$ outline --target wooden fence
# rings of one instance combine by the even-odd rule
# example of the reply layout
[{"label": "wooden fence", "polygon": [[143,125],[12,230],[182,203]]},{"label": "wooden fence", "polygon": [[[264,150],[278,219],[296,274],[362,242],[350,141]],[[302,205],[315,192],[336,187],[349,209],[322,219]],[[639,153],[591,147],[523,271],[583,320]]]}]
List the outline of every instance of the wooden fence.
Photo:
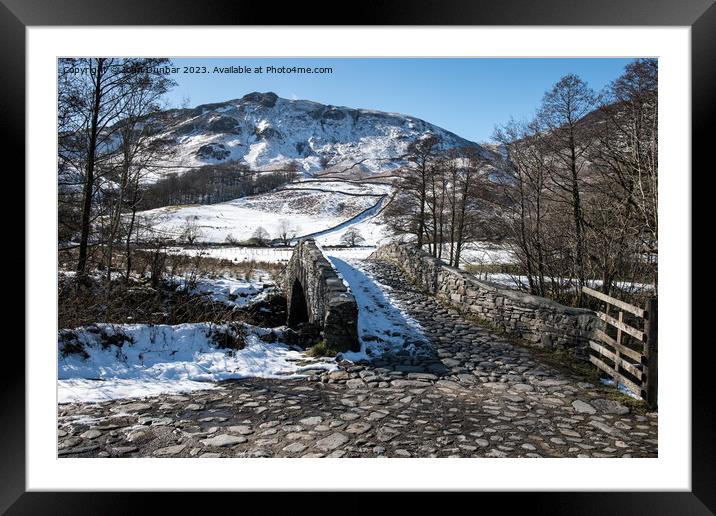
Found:
[{"label": "wooden fence", "polygon": [[[653,407],[657,405],[658,371],[658,306],[656,297],[650,298],[643,309],[612,297],[587,287],[583,287],[582,292],[607,304],[605,312],[597,311],[597,316],[606,323],[608,331],[596,330],[595,337],[600,342],[590,341],[590,362],[613,379],[616,387],[619,383],[641,397]],[[616,317],[610,316],[611,307],[616,309]],[[639,330],[635,326],[643,328]]]}]

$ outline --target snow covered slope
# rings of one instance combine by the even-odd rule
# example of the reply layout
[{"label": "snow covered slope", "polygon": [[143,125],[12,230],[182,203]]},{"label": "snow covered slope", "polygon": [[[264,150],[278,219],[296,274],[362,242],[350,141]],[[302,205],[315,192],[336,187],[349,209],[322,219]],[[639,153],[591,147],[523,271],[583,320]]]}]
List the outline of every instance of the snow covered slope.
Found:
[{"label": "snow covered slope", "polygon": [[139,214],[140,219],[168,237],[180,240],[188,225],[195,226],[196,242],[213,243],[225,243],[229,236],[238,241],[248,240],[259,227],[265,228],[271,239],[279,239],[282,224],[288,224],[290,235],[297,237],[312,235],[318,236],[331,232],[334,237],[351,224],[363,221],[379,209],[392,192],[391,185],[366,183],[358,184],[347,181],[304,181],[290,184],[284,189],[264,194],[242,198],[227,202],[209,205],[173,206],[144,211]]},{"label": "snow covered slope", "polygon": [[252,168],[265,170],[284,167],[293,161],[308,174],[327,169],[337,171],[352,167],[351,172],[373,174],[396,169],[401,163],[395,160],[404,154],[408,144],[422,136],[433,134],[441,139],[443,148],[474,146],[486,153],[491,151],[421,119],[401,114],[320,104],[312,101],[282,99],[272,92],[264,93],[253,92],[237,99],[219,103],[201,105],[191,109],[177,109],[166,112],[166,119],[160,122],[157,137],[168,143],[174,152],[154,175],[155,180],[165,173],[176,172],[207,164],[236,161],[246,164]]}]

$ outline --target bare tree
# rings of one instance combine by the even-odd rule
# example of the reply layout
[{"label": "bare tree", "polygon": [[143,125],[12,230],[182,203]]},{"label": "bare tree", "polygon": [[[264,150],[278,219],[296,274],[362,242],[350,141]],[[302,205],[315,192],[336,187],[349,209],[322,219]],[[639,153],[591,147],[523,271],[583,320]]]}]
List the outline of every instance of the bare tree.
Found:
[{"label": "bare tree", "polygon": [[430,166],[429,172],[429,186],[426,198],[426,203],[430,216],[428,223],[430,231],[430,249],[433,255],[438,258],[442,257],[443,240],[444,240],[445,210],[447,191],[447,163],[449,159],[447,156],[441,155],[436,157]]},{"label": "bare tree", "polygon": [[342,235],[340,240],[341,244],[345,245],[349,247],[354,247],[361,244],[365,242],[365,239],[357,228],[350,228]]},{"label": "bare tree", "polygon": [[426,229],[426,218],[428,190],[430,182],[431,169],[438,151],[439,139],[433,135],[429,135],[409,144],[406,158],[411,166],[403,170],[399,186],[412,197],[418,208],[414,216],[414,224],[418,247],[422,248],[424,241]]},{"label": "bare tree", "polygon": [[280,219],[278,223],[278,236],[280,240],[284,246],[290,246],[292,241],[296,238],[298,228],[293,225],[288,219]]},{"label": "bare tree", "polygon": [[539,130],[536,134],[550,150],[553,158],[552,169],[554,179],[551,183],[554,187],[556,195],[571,205],[574,231],[574,267],[578,282],[577,296],[581,296],[581,288],[585,283],[584,222],[582,208],[580,175],[587,163],[585,156],[592,142],[588,135],[587,128],[580,121],[597,106],[595,94],[582,79],[573,74],[568,74],[556,83],[544,96],[537,118]]},{"label": "bare tree", "polygon": [[[162,60],[98,58],[62,59],[58,61],[58,80],[60,87],[58,102],[59,148],[59,170],[71,170],[81,178],[82,198],[79,214],[79,253],[77,265],[78,273],[85,274],[87,266],[87,254],[94,216],[93,209],[95,198],[100,194],[97,181],[100,168],[108,162],[116,152],[115,137],[121,126],[120,121],[131,98],[135,98],[136,91],[144,87],[148,70]],[[105,166],[105,172],[112,170],[113,166]]]},{"label": "bare tree", "polygon": [[[108,279],[112,269],[114,245],[124,234],[124,248],[127,262],[126,273],[127,282],[131,268],[131,238],[135,223],[136,213],[140,199],[140,183],[160,156],[165,158],[169,147],[161,139],[153,138],[160,129],[165,130],[172,125],[161,113],[163,96],[175,83],[162,73],[155,73],[151,71],[170,62],[165,59],[147,59],[143,66],[125,86],[125,99],[119,112],[121,117],[115,135],[119,142],[116,154],[109,159],[107,166],[112,168],[112,176],[114,187],[114,195],[109,196],[110,225],[104,248]],[[129,219],[123,215],[130,211]]]},{"label": "bare tree", "polygon": [[469,147],[460,150],[459,157],[460,164],[458,167],[456,195],[450,202],[456,206],[455,228],[453,232],[454,241],[452,263],[454,267],[459,267],[460,259],[465,243],[478,237],[479,233],[479,223],[477,219],[481,217],[484,212],[480,202],[489,198],[488,192],[489,184],[486,174],[487,161],[476,148]]},{"label": "bare tree", "polygon": [[252,239],[257,242],[258,245],[263,246],[267,245],[270,240],[270,236],[267,230],[261,226],[257,227],[252,236]]},{"label": "bare tree", "polygon": [[513,177],[504,186],[500,201],[504,233],[513,246],[532,293],[558,298],[563,302],[580,302],[581,287],[589,280],[600,280],[602,290],[607,294],[618,281],[635,283],[649,279],[656,285],[657,223],[657,75],[656,60],[644,59],[629,64],[622,75],[601,96],[599,108],[594,107],[595,96],[584,83],[574,76],[567,76],[547,93],[541,109],[533,122],[508,124],[497,131],[494,137],[506,147],[507,158],[501,166]]},{"label": "bare tree", "polygon": [[530,290],[534,294],[546,296],[545,283],[546,253],[544,236],[545,206],[546,202],[549,159],[544,147],[535,136],[537,131],[534,123],[530,124],[513,121],[497,129],[494,138],[509,150],[507,159],[502,160],[501,166],[512,174],[514,181],[504,186],[503,208],[508,215],[505,225],[506,230],[516,244],[515,254],[519,257],[526,273]]},{"label": "bare tree", "polygon": [[436,148],[437,140],[418,140],[412,157],[413,165],[399,173],[399,191],[386,210],[386,217],[393,230],[400,235],[413,235],[420,245],[427,244],[430,252],[437,258],[442,259],[445,246],[449,239],[449,264],[459,265],[462,248],[466,242],[477,237],[485,229],[481,220],[485,213],[491,187],[486,179],[488,161],[477,147],[471,146],[440,153]]},{"label": "bare tree", "polygon": [[196,217],[186,217],[185,222],[182,228],[181,237],[184,241],[190,244],[193,244],[203,237],[203,231],[199,225],[197,224]]},{"label": "bare tree", "polygon": [[[621,230],[629,233],[630,240],[639,242],[639,248],[633,251],[642,257],[641,263],[654,265],[658,254],[658,65],[657,59],[638,59],[626,66],[624,73],[610,85],[606,92],[598,113],[603,122],[591,127],[596,142],[588,156],[602,177],[603,190],[612,200],[620,199],[624,217],[630,219],[630,224],[624,224]],[[657,284],[658,278],[655,265],[651,273],[653,284]],[[621,240],[620,247],[624,247],[625,242]]]}]

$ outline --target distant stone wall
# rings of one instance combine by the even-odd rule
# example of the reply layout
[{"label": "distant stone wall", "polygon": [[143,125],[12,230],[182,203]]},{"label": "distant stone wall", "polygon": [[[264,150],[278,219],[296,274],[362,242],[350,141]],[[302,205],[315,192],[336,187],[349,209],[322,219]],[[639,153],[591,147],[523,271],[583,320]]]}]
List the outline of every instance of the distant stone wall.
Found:
[{"label": "distant stone wall", "polygon": [[317,326],[321,329],[325,342],[330,349],[337,351],[359,350],[357,326],[358,308],[354,297],[348,290],[331,264],[312,239],[305,239],[297,244],[290,260],[280,278],[280,284],[287,297],[288,324],[292,325],[301,322],[308,322]]},{"label": "distant stone wall", "polygon": [[596,316],[591,310],[567,307],[548,299],[507,289],[479,280],[470,274],[445,264],[411,244],[395,243],[382,246],[370,255],[369,259],[393,261],[407,273],[423,289],[454,306],[463,313],[477,317],[516,337],[520,338],[534,345],[545,347],[574,347],[582,349],[588,347],[588,341],[598,323]]}]

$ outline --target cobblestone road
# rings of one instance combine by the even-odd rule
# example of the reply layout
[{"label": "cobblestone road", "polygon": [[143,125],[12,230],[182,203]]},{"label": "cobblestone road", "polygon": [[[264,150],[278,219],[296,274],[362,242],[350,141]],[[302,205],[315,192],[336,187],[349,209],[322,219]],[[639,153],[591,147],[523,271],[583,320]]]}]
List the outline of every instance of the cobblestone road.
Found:
[{"label": "cobblestone road", "polygon": [[412,288],[399,269],[387,263],[362,262],[363,269],[379,282],[390,287],[390,296],[421,325],[428,340],[418,355],[400,352],[365,365],[343,364],[340,371],[319,372],[302,379],[272,380],[256,378],[222,383],[220,389],[182,395],[164,395],[138,400],[119,400],[96,404],[71,404],[59,406],[58,438],[59,456],[164,457],[629,457],[654,457],[657,453],[657,413],[637,414],[605,396],[605,389],[540,363],[528,350],[513,345]]}]

